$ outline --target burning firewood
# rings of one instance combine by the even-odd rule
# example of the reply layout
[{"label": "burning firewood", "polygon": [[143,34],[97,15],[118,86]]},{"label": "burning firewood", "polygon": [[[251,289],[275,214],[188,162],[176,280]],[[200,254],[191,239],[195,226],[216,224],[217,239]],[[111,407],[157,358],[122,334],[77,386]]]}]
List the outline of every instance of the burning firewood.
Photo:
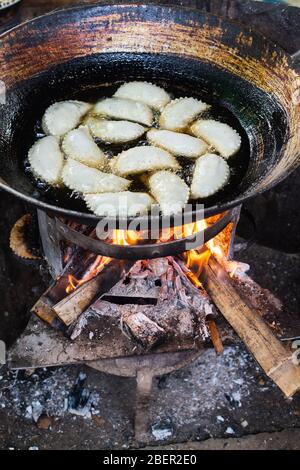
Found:
[{"label": "burning firewood", "polygon": [[217,315],[216,308],[196,275],[179,259],[175,259],[171,258],[171,261],[185,289],[185,293],[181,290],[179,291],[181,298],[196,314],[199,325],[200,334],[205,338],[209,338],[210,334],[207,323],[207,318],[212,318]]},{"label": "burning firewood", "polygon": [[53,327],[64,330],[62,321],[57,316],[53,309],[54,305],[58,303],[68,296],[69,290],[74,290],[77,286],[72,286],[71,281],[78,279],[74,276],[92,277],[92,270],[94,267],[96,258],[98,256],[84,250],[77,249],[73,254],[63,272],[53,283],[30,310]]},{"label": "burning firewood", "polygon": [[205,286],[209,294],[220,311],[243,341],[265,372],[277,385],[287,397],[290,397],[300,390],[300,368],[293,363],[289,352],[275,336],[256,309],[248,302],[243,299],[236,289],[232,280],[215,258],[211,257],[205,273],[204,280]]},{"label": "burning firewood", "polygon": [[94,300],[110,290],[128,271],[133,263],[129,261],[111,260],[95,277],[84,283],[71,294],[52,307],[58,318],[63,321],[65,325],[69,326],[78,319],[81,314],[92,304]]},{"label": "burning firewood", "polygon": [[52,308],[53,306],[53,302],[51,299],[51,288],[49,288],[40,298],[32,308],[31,312],[38,316],[40,319],[47,323],[54,328],[59,330],[66,331],[66,329],[64,325],[61,321],[56,315]]},{"label": "burning firewood", "polygon": [[[131,332],[130,337],[148,349],[163,341],[176,338],[195,341],[198,337],[202,341],[209,337],[209,331],[205,321],[205,316],[214,313],[207,294],[193,286],[187,278],[186,285],[180,280],[180,276],[186,276],[178,266],[179,274],[175,269],[173,263],[167,258],[160,259],[139,261],[134,264],[125,277],[121,280],[107,293],[103,296],[98,298],[84,313],[80,318],[84,321],[84,325],[88,324],[91,318],[103,317],[111,314],[107,307],[108,305],[115,306],[113,316],[120,319],[121,328],[124,334]],[[68,310],[71,304],[76,303],[76,309],[78,304],[78,299],[70,304],[72,295],[65,299]],[[81,325],[73,331],[72,337],[77,336],[82,330]],[[61,305],[57,305],[54,310],[62,316]],[[79,293],[81,288],[76,291]]]},{"label": "burning firewood", "polygon": [[[148,347],[155,344],[155,335],[152,340],[152,331],[149,338],[144,339],[147,329],[147,325],[156,325],[165,332],[165,338],[181,338],[194,339],[198,338],[205,339],[209,337],[209,331],[205,320],[207,315],[211,315],[215,312],[209,298],[203,289],[197,289],[189,280],[176,261],[172,257],[136,262],[126,277],[126,292],[136,300],[139,294],[141,300],[139,304],[144,304],[143,296],[153,291],[156,285],[160,285],[158,289],[157,305],[130,306],[130,313],[134,312],[139,315],[130,319],[133,324],[133,337],[138,341]],[[126,324],[129,317],[128,305],[120,305],[119,309],[121,317],[121,323]],[[123,293],[123,282],[116,285],[112,291],[116,297],[118,292]],[[97,302],[90,308],[101,313],[101,302]]]},{"label": "burning firewood", "polygon": [[69,296],[69,294],[95,277],[100,273],[104,266],[110,262],[109,258],[102,257],[80,248],[73,250],[68,262],[61,274],[46,291],[32,308],[32,312],[48,323],[53,327],[65,330],[63,320],[59,319],[54,309],[55,305],[61,302]]}]

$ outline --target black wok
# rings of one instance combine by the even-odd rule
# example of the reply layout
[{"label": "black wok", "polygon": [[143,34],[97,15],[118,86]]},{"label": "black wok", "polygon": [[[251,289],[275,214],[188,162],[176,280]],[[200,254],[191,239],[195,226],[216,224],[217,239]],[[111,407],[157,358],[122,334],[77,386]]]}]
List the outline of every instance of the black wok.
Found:
[{"label": "black wok", "polygon": [[[235,177],[227,189],[205,203],[205,217],[223,212],[272,187],[289,174],[299,163],[299,75],[293,70],[289,56],[275,44],[238,24],[187,8],[130,4],[132,5],[84,6],[55,12],[21,25],[0,37],[0,78],[7,87],[6,104],[0,105],[0,188],[7,191],[49,213],[94,225],[100,219],[89,213],[82,202],[56,191],[39,189],[24,169],[24,162],[29,148],[33,143],[39,120],[47,106],[56,101],[69,98],[88,99],[110,92],[116,84],[127,80],[140,78],[162,84],[176,95],[198,96],[210,102],[239,129],[243,136],[243,147]],[[190,211],[195,220],[200,215],[194,206]]]}]

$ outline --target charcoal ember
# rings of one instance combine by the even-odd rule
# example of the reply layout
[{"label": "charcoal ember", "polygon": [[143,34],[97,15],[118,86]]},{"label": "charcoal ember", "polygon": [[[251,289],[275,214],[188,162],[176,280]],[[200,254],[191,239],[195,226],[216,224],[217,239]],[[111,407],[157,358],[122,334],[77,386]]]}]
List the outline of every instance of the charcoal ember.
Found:
[{"label": "charcoal ember", "polygon": [[135,263],[133,267],[125,278],[118,282],[109,292],[109,294],[117,296],[138,296],[142,298],[144,296],[151,297],[149,296],[158,297],[159,290],[157,286],[157,278],[153,278],[152,272],[147,269],[145,271],[140,261]]},{"label": "charcoal ember", "polygon": [[90,318],[97,317],[115,318],[121,322],[121,328],[124,334],[140,343],[145,348],[149,350],[166,339],[178,338],[183,339],[189,339],[200,338],[205,341],[209,336],[209,331],[206,324],[207,317],[214,315],[214,309],[210,300],[203,288],[194,286],[187,276],[190,271],[184,264],[180,264],[172,257],[152,260],[141,260],[135,263],[123,278],[112,287],[104,296],[97,299],[70,328],[71,339],[75,340],[91,323]]},{"label": "charcoal ember", "polygon": [[150,272],[147,265],[143,260],[140,260],[136,262],[131,269],[128,275],[128,279],[130,280],[139,279],[144,279],[148,277],[150,273]]},{"label": "charcoal ember", "polygon": [[71,392],[69,396],[68,401],[69,409],[74,410],[78,410],[76,409],[82,408],[87,404],[89,397],[90,394],[88,390],[84,388],[84,387],[86,380],[86,374],[82,373],[79,373],[79,375]]},{"label": "charcoal ember", "polygon": [[82,372],[80,372],[77,378],[74,386],[68,398],[68,411],[72,414],[86,418],[90,418],[91,419],[94,414],[98,414],[100,412],[96,408],[97,403],[99,400],[99,396],[96,391],[91,391],[85,387],[87,376]]},{"label": "charcoal ember", "polygon": [[146,349],[150,349],[162,342],[166,339],[166,331],[162,328],[155,322],[146,316],[141,310],[141,306],[131,305],[126,305],[130,309],[129,311],[123,310],[121,321],[122,328],[124,328],[124,325],[126,329],[132,336],[135,339]]},{"label": "charcoal ember", "polygon": [[[154,260],[144,260],[136,262],[129,272],[127,276],[114,286],[107,295],[112,297],[107,303],[106,298],[99,299],[90,307],[89,312],[98,315],[120,316],[123,333],[133,338],[146,348],[152,348],[166,337],[169,338],[192,339],[201,337],[204,341],[210,336],[205,321],[207,316],[213,313],[210,300],[205,291],[194,286],[173,259],[167,258]],[[145,299],[157,300],[157,302],[146,303]],[[121,296],[132,301],[121,302]],[[111,304],[115,295],[117,305]],[[160,281],[159,287],[156,280]]]},{"label": "charcoal ember", "polygon": [[192,337],[195,335],[196,323],[194,316],[190,310],[188,309],[183,309],[181,310],[177,310],[177,328],[178,334],[182,337]]},{"label": "charcoal ember", "polygon": [[169,263],[167,258],[159,258],[155,259],[149,260],[149,269],[153,272],[154,276],[159,277],[160,277],[166,273],[168,269]]},{"label": "charcoal ember", "polygon": [[147,315],[151,320],[155,322],[166,331],[169,336],[177,336],[183,338],[193,338],[197,331],[197,322],[193,313],[189,308],[178,308],[178,305],[176,305],[176,299],[173,303],[165,302],[161,302],[158,306],[147,311]]},{"label": "charcoal ember", "polygon": [[142,269],[143,265],[142,260],[140,260],[136,262],[135,263],[131,269],[129,273],[129,277],[131,275],[134,275],[140,273],[141,270],[142,272]]}]

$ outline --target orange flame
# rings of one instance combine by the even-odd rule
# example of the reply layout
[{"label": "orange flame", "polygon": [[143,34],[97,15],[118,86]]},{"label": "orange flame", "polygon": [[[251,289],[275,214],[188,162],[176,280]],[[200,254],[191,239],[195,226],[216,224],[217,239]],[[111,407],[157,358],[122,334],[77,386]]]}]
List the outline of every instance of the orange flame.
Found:
[{"label": "orange flame", "polygon": [[[185,253],[186,262],[190,271],[186,273],[187,276],[196,287],[201,288],[202,284],[199,277],[204,267],[208,262],[212,253],[218,258],[222,257],[223,255],[222,249],[217,245],[214,239],[212,239],[203,247],[199,250],[192,250]],[[204,219],[203,220],[177,227],[162,230],[160,241],[163,242],[171,239],[172,237],[177,238],[185,238],[205,229],[208,225]],[[68,295],[80,286],[94,277],[103,269],[105,265],[109,263],[112,259],[102,256],[98,256],[93,265],[85,275],[79,280],[72,275],[68,275],[68,281],[69,283],[66,289]],[[111,243],[116,245],[127,246],[136,244],[142,237],[140,232],[132,230],[114,230],[111,237]]]},{"label": "orange flame", "polygon": [[214,239],[210,239],[206,244],[207,248],[208,247],[212,254],[214,254],[216,257],[218,259],[224,256],[223,252],[220,246],[217,245]]},{"label": "orange flame", "polygon": [[141,239],[141,235],[139,232],[132,230],[114,230],[113,232],[112,239],[112,243],[115,244],[124,246],[137,244],[136,243]]},{"label": "orange flame", "polygon": [[75,290],[76,290],[76,288],[80,286],[82,282],[81,280],[77,280],[75,277],[75,276],[69,274],[68,276],[68,280],[69,284],[66,289],[66,293],[69,294]]},{"label": "orange flame", "polygon": [[110,258],[98,255],[95,261],[88,271],[82,278],[83,279],[76,279],[76,277],[72,275],[68,275],[68,281],[69,283],[66,289],[66,293],[69,294],[71,293],[79,287],[96,276],[99,272],[101,272],[105,265],[107,265],[111,260]]},{"label": "orange flame", "polygon": [[[79,287],[93,278],[111,261],[111,258],[98,255],[95,261],[88,271],[81,279],[77,279],[74,275],[68,275],[68,285],[66,289],[66,293],[69,294],[71,293]],[[141,238],[139,233],[135,231],[131,230],[114,230],[112,236],[112,243],[115,244],[122,245],[122,246],[135,244]]]},{"label": "orange flame", "polygon": [[174,234],[175,238],[185,238],[190,236],[207,228],[207,223],[203,218],[202,220],[176,227],[174,227]]},{"label": "orange flame", "polygon": [[195,284],[198,284],[198,279],[204,267],[208,262],[211,255],[211,251],[209,249],[205,249],[201,251],[196,250],[192,250],[186,253],[186,258],[187,256],[186,262],[188,267],[191,271],[191,274],[188,273],[188,275]]},{"label": "orange flame", "polygon": [[[192,250],[186,253],[186,262],[190,272],[186,273],[187,276],[194,285],[199,288],[202,288],[203,286],[199,278],[204,268],[207,264],[211,255],[220,248],[215,245],[213,238],[211,241],[207,242],[205,246],[199,250]],[[201,220],[183,227],[184,233],[186,237],[200,231],[204,230],[208,225],[206,220]]]}]

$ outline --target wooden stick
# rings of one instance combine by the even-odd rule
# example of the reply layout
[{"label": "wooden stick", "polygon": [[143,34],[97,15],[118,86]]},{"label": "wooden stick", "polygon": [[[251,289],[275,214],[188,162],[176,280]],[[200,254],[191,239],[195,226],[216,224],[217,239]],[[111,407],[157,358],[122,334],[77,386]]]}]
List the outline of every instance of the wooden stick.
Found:
[{"label": "wooden stick", "polygon": [[62,300],[53,307],[53,310],[58,317],[68,326],[72,324],[92,303],[96,298],[109,291],[122,277],[130,269],[133,264],[132,261],[111,260],[109,264],[105,266],[97,276],[84,284],[67,297]]},{"label": "wooden stick", "polygon": [[287,397],[293,396],[300,388],[300,368],[292,362],[291,354],[274,335],[270,328],[266,325],[257,310],[245,301],[236,290],[231,279],[214,257],[211,257],[206,271],[206,275],[203,281],[208,292],[215,304],[242,340],[266,373],[277,385]]},{"label": "wooden stick", "polygon": [[222,341],[216,324],[214,320],[210,319],[207,322],[209,327],[211,338],[213,345],[217,354],[222,354],[224,349]]},{"label": "wooden stick", "polygon": [[87,271],[97,256],[87,253],[80,249],[74,254],[62,273],[51,285],[44,293],[32,308],[31,312],[35,314],[44,321],[51,325],[52,327],[64,330],[65,326],[57,316],[53,310],[53,306],[64,299],[68,295],[66,289],[69,284],[69,274],[78,276]]},{"label": "wooden stick", "polygon": [[39,318],[53,327],[53,328],[65,331],[66,327],[56,315],[52,310],[53,304],[52,300],[48,296],[48,291],[46,291],[40,298],[32,308],[31,312],[38,316]]},{"label": "wooden stick", "polygon": [[[54,281],[37,302],[32,309],[32,311],[40,316],[44,313],[40,310],[44,307],[48,311],[46,315],[55,316],[54,312],[50,315],[50,309],[54,305],[61,301],[68,295],[66,290],[69,283],[69,275],[80,278],[86,273],[97,257],[97,256],[82,250],[83,249],[78,249],[74,254],[59,277]],[[36,312],[39,311],[41,315]]]}]

